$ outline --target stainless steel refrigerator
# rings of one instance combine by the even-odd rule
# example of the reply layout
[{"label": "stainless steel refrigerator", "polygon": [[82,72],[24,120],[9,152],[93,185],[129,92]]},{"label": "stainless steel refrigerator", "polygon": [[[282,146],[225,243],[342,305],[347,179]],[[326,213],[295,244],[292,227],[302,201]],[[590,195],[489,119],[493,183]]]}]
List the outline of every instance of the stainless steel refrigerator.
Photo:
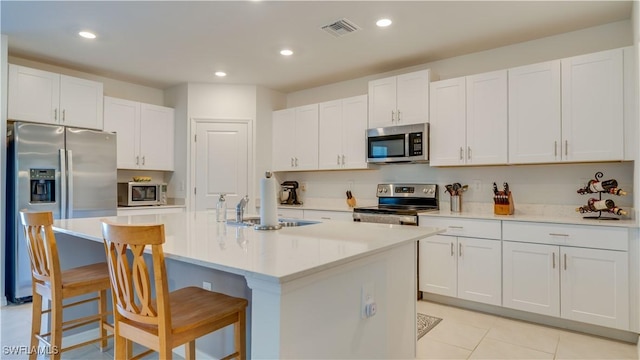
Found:
[{"label": "stainless steel refrigerator", "polygon": [[17,303],[31,301],[31,285],[30,262],[18,212],[22,209],[34,211],[52,211],[55,219],[107,216],[116,216],[117,203],[116,135],[100,131],[59,126],[17,122],[7,124],[7,199],[5,279],[7,300]]}]

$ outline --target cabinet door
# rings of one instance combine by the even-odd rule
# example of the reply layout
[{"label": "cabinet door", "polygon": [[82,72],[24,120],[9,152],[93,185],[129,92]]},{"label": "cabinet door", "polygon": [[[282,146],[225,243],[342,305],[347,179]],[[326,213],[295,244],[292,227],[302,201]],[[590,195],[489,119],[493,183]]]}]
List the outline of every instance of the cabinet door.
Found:
[{"label": "cabinet door", "polygon": [[319,104],[319,169],[338,169],[342,167],[342,160],[344,155],[343,146],[343,136],[346,135],[343,129],[343,104],[342,100],[336,100]]},{"label": "cabinet door", "polygon": [[140,131],[140,164],[141,168],[152,170],[159,170],[174,171],[174,109],[148,104],[141,104]]},{"label": "cabinet door", "polygon": [[302,209],[296,209],[278,208],[277,212],[278,218],[291,219],[296,219],[300,220],[304,219],[304,213]]},{"label": "cabinet door", "polygon": [[294,149],[295,127],[295,110],[292,108],[273,112],[273,127],[272,125],[273,133],[272,138],[273,142],[272,147],[272,158],[273,170],[278,171],[283,171],[292,170],[294,165]]},{"label": "cabinet door", "polygon": [[560,60],[548,62],[515,68],[508,70],[509,85],[508,89],[509,95],[509,163],[517,164],[524,163],[542,163],[559,161],[561,157],[560,146],[561,140]]},{"label": "cabinet door", "polygon": [[311,105],[295,108],[295,136],[293,140],[295,144],[295,148],[294,161],[296,170],[318,170],[318,104]]},{"label": "cabinet door", "polygon": [[356,169],[367,168],[366,155],[367,148],[366,141],[367,117],[367,95],[362,95],[342,100],[343,110],[342,130],[343,134],[342,139],[342,146],[344,158],[341,159],[343,168],[348,169]]},{"label": "cabinet door", "polygon": [[607,51],[570,58],[562,60],[562,117],[563,155],[565,161],[590,161],[623,160],[623,78],[622,49]]},{"label": "cabinet door", "polygon": [[370,81],[368,85],[369,107],[369,113],[368,128],[374,128],[395,125],[397,107],[396,106],[396,77],[391,77]]},{"label": "cabinet door", "polygon": [[103,84],[98,82],[62,75],[60,77],[60,117],[62,125],[103,130]]},{"label": "cabinet door", "polygon": [[457,244],[456,237],[437,235],[425,238],[419,241],[419,291],[427,292],[454,297],[457,295]]},{"label": "cabinet door", "polygon": [[8,95],[8,119],[44,123],[58,124],[58,112],[59,101],[60,75],[53,73],[11,64],[9,64]]},{"label": "cabinet door", "polygon": [[466,77],[467,110],[466,119],[466,164],[482,165],[493,164],[506,164],[508,151],[507,146],[508,129],[507,88],[507,74],[505,70]]},{"label": "cabinet door", "polygon": [[138,169],[140,161],[139,156],[140,112],[140,103],[127,100],[108,97],[104,97],[104,131],[117,133],[117,169]]},{"label": "cabinet door", "polygon": [[403,125],[429,122],[429,70],[424,70],[397,76],[396,85],[396,92],[397,114],[396,113],[397,124]]},{"label": "cabinet door", "polygon": [[510,308],[558,317],[560,316],[560,297],[559,246],[503,241],[503,306]]},{"label": "cabinet door", "polygon": [[459,298],[500,306],[502,303],[502,294],[501,283],[502,279],[501,266],[501,242],[497,240],[458,237],[458,286],[457,293]]},{"label": "cabinet door", "polygon": [[431,84],[430,92],[431,96],[430,105],[430,165],[435,166],[458,165],[465,164],[466,130],[466,93],[465,78],[462,77],[435,82]]},{"label": "cabinet door", "polygon": [[353,222],[353,213],[345,211],[338,211],[316,210],[304,210],[304,220],[314,220],[323,222],[326,221],[334,221]]},{"label": "cabinet door", "polygon": [[561,291],[562,295],[561,312],[563,318],[604,326],[625,330],[629,330],[629,283],[628,252],[580,248],[562,247]]}]

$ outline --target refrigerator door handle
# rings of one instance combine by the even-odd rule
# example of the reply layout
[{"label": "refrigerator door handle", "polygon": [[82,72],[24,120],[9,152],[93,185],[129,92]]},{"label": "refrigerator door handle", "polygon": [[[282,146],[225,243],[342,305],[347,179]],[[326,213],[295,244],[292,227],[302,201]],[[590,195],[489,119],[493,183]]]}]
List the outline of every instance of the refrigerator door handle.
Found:
[{"label": "refrigerator door handle", "polygon": [[66,212],[67,208],[67,182],[66,149],[59,149],[60,171],[60,179],[61,183],[60,188],[61,192],[60,197],[60,218],[65,219],[68,217]]},{"label": "refrigerator door handle", "polygon": [[73,156],[71,150],[67,150],[67,168],[68,178],[67,183],[68,187],[67,191],[68,195],[67,218],[72,218],[74,217],[73,213],[74,209],[73,204],[74,198],[73,187],[74,189],[73,178],[74,177],[73,170]]}]

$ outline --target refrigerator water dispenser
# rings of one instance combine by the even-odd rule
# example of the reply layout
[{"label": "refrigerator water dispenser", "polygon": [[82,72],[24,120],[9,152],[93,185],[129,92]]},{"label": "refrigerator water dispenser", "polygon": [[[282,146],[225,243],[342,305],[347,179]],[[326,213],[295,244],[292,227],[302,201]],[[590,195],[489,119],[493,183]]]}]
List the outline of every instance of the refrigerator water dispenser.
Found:
[{"label": "refrigerator water dispenser", "polygon": [[51,203],[55,202],[55,169],[30,169],[30,203]]}]

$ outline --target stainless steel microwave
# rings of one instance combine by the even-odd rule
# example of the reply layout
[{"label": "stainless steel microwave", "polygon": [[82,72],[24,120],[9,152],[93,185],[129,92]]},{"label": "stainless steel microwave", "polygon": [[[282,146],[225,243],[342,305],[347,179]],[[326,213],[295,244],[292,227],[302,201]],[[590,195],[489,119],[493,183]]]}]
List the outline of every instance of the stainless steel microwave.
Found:
[{"label": "stainless steel microwave", "polygon": [[164,183],[136,182],[127,182],[125,183],[118,183],[118,206],[137,206],[160,205],[167,205],[167,185]]},{"label": "stainless steel microwave", "polygon": [[372,163],[388,163],[403,162],[426,163],[429,159],[429,123],[416,124],[367,129],[367,162]]}]

